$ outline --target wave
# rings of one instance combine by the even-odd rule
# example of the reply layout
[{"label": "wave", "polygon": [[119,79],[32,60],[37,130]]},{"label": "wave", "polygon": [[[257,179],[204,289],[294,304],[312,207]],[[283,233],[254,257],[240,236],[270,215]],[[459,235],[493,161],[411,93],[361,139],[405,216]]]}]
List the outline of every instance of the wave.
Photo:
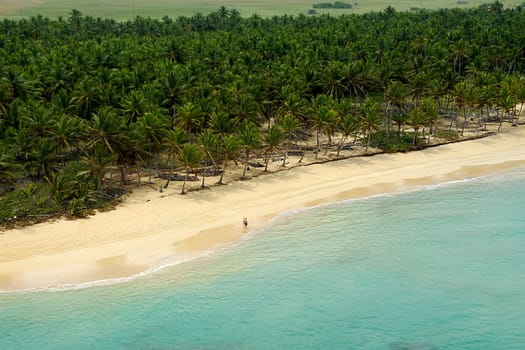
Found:
[{"label": "wave", "polygon": [[54,286],[11,290],[0,290],[0,294],[34,293],[35,292],[60,292],[85,289],[94,287],[114,285],[133,281],[156,273],[167,268],[186,263],[202,257],[208,256],[223,249],[220,249],[215,251],[211,250],[203,251],[198,253],[166,258],[160,260],[151,266],[146,270],[139,273],[128,276],[115,278],[104,279],[92,281],[73,284],[66,284]]}]

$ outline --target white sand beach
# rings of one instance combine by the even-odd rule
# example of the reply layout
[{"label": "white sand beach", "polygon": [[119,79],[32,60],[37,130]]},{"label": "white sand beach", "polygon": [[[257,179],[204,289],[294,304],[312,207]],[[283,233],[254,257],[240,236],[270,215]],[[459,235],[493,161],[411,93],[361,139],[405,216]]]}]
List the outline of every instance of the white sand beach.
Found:
[{"label": "white sand beach", "polygon": [[[162,193],[146,186],[136,190],[115,210],[100,213],[85,219],[55,221],[3,232],[0,236],[0,290],[41,288],[135,275],[165,259],[184,258],[236,242],[250,231],[259,227],[283,211],[305,208],[324,203],[407,189],[414,186],[432,184],[484,175],[525,165],[525,128],[512,128],[507,132],[485,138],[446,145],[415,152],[352,158],[322,164],[298,167],[269,175],[259,176],[247,181],[239,181],[207,190],[191,192],[182,197],[177,190],[169,188]],[[243,217],[248,217],[248,228],[243,227]]]}]

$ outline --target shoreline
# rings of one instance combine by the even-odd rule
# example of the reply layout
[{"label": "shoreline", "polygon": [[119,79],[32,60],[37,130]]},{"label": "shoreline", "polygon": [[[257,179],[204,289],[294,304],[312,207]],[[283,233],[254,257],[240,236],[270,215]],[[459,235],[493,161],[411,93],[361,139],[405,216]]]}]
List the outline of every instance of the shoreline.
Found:
[{"label": "shoreline", "polygon": [[[0,235],[0,292],[34,289],[42,290],[64,286],[105,284],[104,280],[131,279],[153,269],[163,260],[189,259],[240,242],[247,233],[256,230],[283,212],[308,208],[323,204],[387,193],[392,193],[424,185],[431,185],[492,174],[525,165],[525,129],[514,129],[510,132],[473,140],[458,142],[408,153],[382,154],[366,157],[356,157],[295,168],[215,187],[208,191],[194,191],[182,197],[174,188],[161,193],[145,186],[128,197],[113,211],[99,213],[86,219],[68,220],[63,219],[7,231]],[[243,216],[249,219],[249,228],[242,227]]]}]

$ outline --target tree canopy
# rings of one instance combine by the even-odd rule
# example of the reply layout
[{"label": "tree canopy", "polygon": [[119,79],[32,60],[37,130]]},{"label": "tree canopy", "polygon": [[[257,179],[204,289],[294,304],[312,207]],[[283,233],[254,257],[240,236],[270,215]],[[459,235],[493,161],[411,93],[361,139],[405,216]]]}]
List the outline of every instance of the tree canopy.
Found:
[{"label": "tree canopy", "polygon": [[[418,145],[418,132],[426,127],[434,128],[438,116],[450,119],[450,132],[474,125],[481,128],[496,111],[498,120],[513,118],[512,106],[524,101],[525,41],[525,11],[518,9],[493,11],[493,7],[482,6],[476,9],[400,12],[387,10],[359,15],[283,16],[264,19],[256,15],[242,19],[237,11],[224,8],[207,16],[154,19],[140,17],[124,22],[87,16],[73,9],[69,17],[53,20],[40,16],[19,20],[4,19],[0,23],[0,114],[1,184],[0,220],[27,215],[44,215],[54,212],[76,215],[118,195],[120,190],[113,178],[113,172],[124,184],[131,169],[183,166],[187,173],[196,169],[203,155],[207,165],[228,164],[242,149],[245,172],[250,156],[258,151],[273,153],[280,139],[283,143],[285,165],[292,138],[298,130],[316,135],[316,152],[320,151],[320,134],[330,138],[339,132],[345,137],[360,132],[367,147],[376,140],[374,134],[400,139],[405,125],[411,125],[414,130],[408,144]],[[192,147],[184,147],[188,143],[201,146],[202,154]],[[399,126],[397,134],[389,131],[392,124]]]}]

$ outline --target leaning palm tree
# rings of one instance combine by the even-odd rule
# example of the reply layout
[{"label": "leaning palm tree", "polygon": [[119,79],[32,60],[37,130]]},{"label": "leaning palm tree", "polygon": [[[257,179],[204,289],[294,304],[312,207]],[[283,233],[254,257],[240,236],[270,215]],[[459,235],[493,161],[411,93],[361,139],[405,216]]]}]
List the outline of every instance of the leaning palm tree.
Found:
[{"label": "leaning palm tree", "polygon": [[365,152],[367,152],[370,144],[372,132],[379,130],[381,126],[381,115],[379,103],[375,99],[367,98],[364,102],[363,110],[364,114],[360,117],[360,124],[362,132],[366,135],[367,141],[366,145]]},{"label": "leaning palm tree", "polygon": [[515,97],[510,94],[506,94],[504,97],[497,99],[497,105],[503,109],[504,113],[499,114],[501,115],[497,131],[499,132],[501,129],[503,123],[504,115],[508,117],[509,116],[511,115],[511,110],[514,109],[518,101]]},{"label": "leaning palm tree", "polygon": [[337,127],[341,135],[337,150],[337,157],[339,156],[342,148],[348,137],[353,134],[358,132],[359,128],[358,119],[354,116],[350,114],[345,115],[339,122]]},{"label": "leaning palm tree", "polygon": [[421,129],[427,122],[427,120],[425,115],[421,107],[416,107],[409,112],[408,121],[407,121],[409,125],[411,125],[414,130],[413,141],[413,145],[416,146],[417,144],[417,138],[420,127]]},{"label": "leaning palm tree", "polygon": [[242,122],[238,131],[238,138],[241,146],[244,152],[244,166],[243,173],[242,177],[245,178],[249,160],[250,154],[252,150],[258,148],[261,140],[261,134],[259,128],[253,122],[245,121]]},{"label": "leaning palm tree", "polygon": [[203,156],[202,152],[196,144],[188,143],[183,145],[179,152],[177,161],[178,165],[184,168],[186,172],[183,184],[181,191],[181,194],[185,194],[185,186],[187,181],[189,177],[190,172],[198,166],[202,160]]},{"label": "leaning palm tree", "polygon": [[235,159],[239,151],[239,143],[237,139],[232,135],[227,135],[222,141],[221,149],[223,154],[224,159],[223,160],[223,164],[221,174],[219,180],[216,184],[223,185],[223,177],[227,166],[230,159]]},{"label": "leaning palm tree", "polygon": [[440,118],[439,113],[439,108],[437,104],[433,99],[429,98],[425,98],[421,100],[421,108],[423,112],[425,119],[429,125],[429,142],[430,140],[430,136],[434,134],[434,128],[437,127]]},{"label": "leaning palm tree", "polygon": [[291,144],[291,140],[295,133],[300,127],[301,123],[298,118],[291,114],[285,114],[279,124],[283,130],[285,138],[286,138],[284,155],[283,158],[283,162],[282,166],[285,168],[288,155],[289,148]]},{"label": "leaning palm tree", "polygon": [[272,125],[267,131],[264,135],[265,153],[265,167],[264,172],[268,172],[268,166],[269,160],[274,152],[278,147],[282,141],[284,134],[282,128],[278,125]]},{"label": "leaning palm tree", "polygon": [[102,188],[102,181],[106,173],[107,172],[117,168],[113,165],[118,155],[111,153],[100,144],[97,144],[92,151],[88,153],[81,158],[81,163],[86,166],[87,170],[81,171],[78,176],[87,175],[94,181],[95,185],[95,190],[98,191]]},{"label": "leaning palm tree", "polygon": [[[213,164],[216,170],[216,162],[214,156],[213,158],[213,153],[216,151],[218,143],[218,136],[210,129],[205,129],[198,137],[197,141],[203,152],[205,156],[205,167],[208,167],[210,159]],[[205,188],[205,182],[206,172],[204,171],[202,175],[202,179],[201,188]]]},{"label": "leaning palm tree", "polygon": [[[166,166],[171,163],[172,165],[172,158],[176,157],[176,156],[180,151],[183,145],[189,141],[189,136],[185,130],[178,127],[176,127],[166,133],[167,134],[162,142],[166,145],[168,154],[167,155]],[[167,188],[169,184],[172,171],[171,171],[164,186],[162,187]]]},{"label": "leaning palm tree", "polygon": [[316,131],[316,149],[315,158],[316,160],[320,151],[320,135],[323,133],[327,135],[329,139],[328,140],[325,155],[331,142],[331,137],[333,133],[334,128],[337,123],[338,116],[336,112],[332,109],[325,105],[320,105],[315,108],[314,113],[310,120],[312,129]]}]

